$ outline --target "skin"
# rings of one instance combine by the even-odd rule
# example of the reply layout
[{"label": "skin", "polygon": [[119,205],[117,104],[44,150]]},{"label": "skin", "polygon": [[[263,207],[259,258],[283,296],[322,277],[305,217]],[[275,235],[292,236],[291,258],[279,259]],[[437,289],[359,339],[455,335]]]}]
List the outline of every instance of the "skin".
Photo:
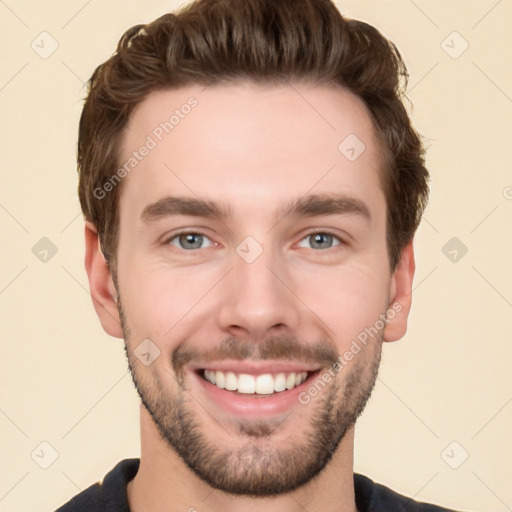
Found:
[{"label": "skin", "polygon": [[[356,392],[371,392],[382,343],[399,340],[406,332],[414,267],[412,241],[403,251],[397,268],[391,272],[386,245],[386,204],[379,175],[380,153],[368,112],[360,99],[344,89],[301,84],[274,86],[243,83],[206,87],[196,85],[151,93],[133,112],[123,138],[121,161],[125,160],[172,111],[194,96],[199,104],[122,180],[117,278],[117,288],[99,247],[95,226],[86,222],[86,266],[94,305],[105,332],[124,341],[134,379],[153,406],[182,397],[203,438],[218,449],[239,453],[250,445],[267,454],[267,463],[288,449],[308,448],[306,440],[329,397],[344,414],[357,394],[351,386],[345,398],[348,383],[358,375]],[[361,331],[373,325],[392,303],[401,306],[376,337],[342,369],[308,406],[295,402],[286,413],[261,418],[229,414],[204,391],[190,370],[196,359],[184,364],[178,376],[172,363],[173,355],[187,346],[200,356],[208,349],[217,350],[224,339],[232,339],[259,354],[267,339],[287,337],[311,349],[325,346],[342,355]],[[212,487],[195,473],[163,438],[150,412],[141,404],[141,462],[139,471],[126,490],[132,511],[222,511],[356,511],[353,483],[354,426],[350,424],[322,472],[293,490],[277,495],[257,498],[225,492]],[[372,219],[353,213],[307,217],[279,218],[275,213],[285,202],[311,194],[342,193],[365,203]],[[167,195],[210,199],[231,206],[231,216],[223,220],[186,216],[165,217],[146,224],[140,216],[146,206]],[[180,231],[198,232],[208,237],[192,256],[171,237]],[[367,148],[355,161],[349,161],[337,148],[348,134],[356,134]],[[150,366],[142,365],[133,352],[141,341],[150,338],[161,354]],[[261,255],[249,265],[235,249],[249,235],[264,249]],[[326,250],[313,246],[309,234],[328,232],[340,237]],[[264,424],[272,430],[270,437],[249,436],[241,427],[258,429]],[[245,466],[249,472],[260,466],[257,456]]]}]

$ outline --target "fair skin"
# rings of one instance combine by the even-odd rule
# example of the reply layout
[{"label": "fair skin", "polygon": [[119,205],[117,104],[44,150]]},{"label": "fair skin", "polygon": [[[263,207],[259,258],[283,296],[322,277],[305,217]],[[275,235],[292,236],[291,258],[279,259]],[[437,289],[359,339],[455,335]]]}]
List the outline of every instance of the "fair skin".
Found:
[{"label": "fair skin", "polygon": [[[410,306],[414,263],[412,242],[403,251],[397,269],[390,271],[386,242],[386,204],[379,176],[380,154],[369,116],[361,100],[345,90],[310,85],[264,86],[245,83],[207,87],[191,85],[178,89],[153,92],[133,112],[121,146],[123,163],[172,112],[193,95],[199,104],[123,179],[121,196],[117,286],[100,250],[96,230],[90,222],[86,224],[86,267],[95,308],[106,333],[125,340],[132,372],[150,410],[141,404],[141,461],[139,471],[126,490],[132,512],[223,511],[356,512],[353,481],[354,426],[351,421],[373,385],[381,343],[398,340],[405,334]],[[258,375],[307,371],[307,381],[291,389],[261,395],[224,390],[203,379],[203,369]],[[337,356],[345,353],[358,334],[375,323],[393,303],[401,306],[372,340],[305,406],[297,397],[331,367],[320,356],[320,347]],[[228,216],[141,215],[147,206],[171,194],[175,197],[208,200],[229,208]],[[328,213],[278,215],[285,204],[314,194],[322,197],[335,194],[350,199],[351,207]],[[194,445],[185,426],[177,440],[178,409],[195,425],[203,451],[181,456],[171,443]],[[367,149],[352,162],[337,149],[348,134],[356,134]],[[133,351],[147,338],[161,351],[150,365],[142,364]],[[298,484],[283,492],[265,495],[265,488],[284,474]],[[236,248],[250,235],[260,245],[241,245],[252,254],[261,247],[261,254],[249,263]],[[230,485],[250,485],[260,493],[259,497],[229,492]],[[275,352],[277,345],[266,345],[273,338],[292,340],[286,355]],[[298,465],[303,460],[309,469],[321,459],[323,470],[306,478]],[[332,440],[332,458],[322,460],[320,430],[325,439]],[[176,366],[174,357],[188,349],[191,355]],[[246,348],[250,357],[235,357],[236,346]],[[338,415],[321,416],[329,402]],[[198,234],[190,241],[175,235],[182,232]],[[275,350],[271,358],[262,355],[268,346]],[[336,425],[347,420],[346,431],[338,431]],[[332,234],[315,242],[314,233]],[[232,338],[231,349],[220,343]],[[299,344],[307,352],[300,358]],[[229,458],[209,459],[227,453]]]}]

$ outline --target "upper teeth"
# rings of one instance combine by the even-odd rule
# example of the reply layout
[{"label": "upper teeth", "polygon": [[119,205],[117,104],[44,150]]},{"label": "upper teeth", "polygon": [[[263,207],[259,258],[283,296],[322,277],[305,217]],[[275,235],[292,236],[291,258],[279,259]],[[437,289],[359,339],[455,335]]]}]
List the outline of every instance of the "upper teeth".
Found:
[{"label": "upper teeth", "polygon": [[255,376],[248,374],[236,374],[231,371],[225,372],[218,370],[212,370],[206,369],[204,372],[204,378],[219,388],[241,393],[252,394],[271,394],[275,392],[279,392],[296,387],[306,380],[308,374],[306,371],[300,372],[294,372],[287,374],[283,373],[271,374],[263,374]]}]

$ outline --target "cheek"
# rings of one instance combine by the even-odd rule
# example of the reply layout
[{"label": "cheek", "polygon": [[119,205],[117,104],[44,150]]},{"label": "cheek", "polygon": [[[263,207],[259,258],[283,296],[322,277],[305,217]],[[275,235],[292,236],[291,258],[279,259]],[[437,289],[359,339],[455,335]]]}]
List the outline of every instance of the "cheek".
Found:
[{"label": "cheek", "polygon": [[298,294],[303,301],[328,327],[328,335],[332,337],[340,348],[347,346],[361,332],[374,325],[386,308],[388,292],[388,281],[385,273],[363,265],[351,265],[350,267],[334,269],[330,268],[316,270],[315,274],[306,279],[302,276],[296,281],[301,283]]},{"label": "cheek", "polygon": [[140,336],[162,340],[172,335],[175,326],[180,326],[193,316],[194,310],[205,294],[213,285],[218,277],[214,270],[196,267],[173,268],[167,263],[151,261],[137,261],[133,260],[126,264],[122,282],[123,307],[125,308],[131,329]]}]

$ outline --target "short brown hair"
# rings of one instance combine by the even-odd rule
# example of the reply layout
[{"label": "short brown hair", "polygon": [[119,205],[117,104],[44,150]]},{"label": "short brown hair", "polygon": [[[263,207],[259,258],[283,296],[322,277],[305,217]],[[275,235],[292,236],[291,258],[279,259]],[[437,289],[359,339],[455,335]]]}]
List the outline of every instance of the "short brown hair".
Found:
[{"label": "short brown hair", "polygon": [[369,24],[343,17],[331,0],[197,0],[175,13],[166,14],[146,25],[136,25],[124,33],[113,56],[95,69],[88,83],[88,92],[80,119],[78,145],[79,195],[83,213],[97,228],[103,252],[115,275],[119,225],[119,199],[122,185],[114,187],[105,202],[94,193],[118,170],[120,139],[133,108],[154,90],[178,87],[189,84],[215,84],[249,80],[259,83],[305,82],[345,87],[363,100],[371,116],[381,143],[383,168],[383,187],[387,204],[387,243],[391,269],[395,270],[402,250],[414,236],[428,199],[428,174],[424,160],[424,149],[419,135],[413,128],[403,103],[408,77],[406,67],[395,45]]}]

